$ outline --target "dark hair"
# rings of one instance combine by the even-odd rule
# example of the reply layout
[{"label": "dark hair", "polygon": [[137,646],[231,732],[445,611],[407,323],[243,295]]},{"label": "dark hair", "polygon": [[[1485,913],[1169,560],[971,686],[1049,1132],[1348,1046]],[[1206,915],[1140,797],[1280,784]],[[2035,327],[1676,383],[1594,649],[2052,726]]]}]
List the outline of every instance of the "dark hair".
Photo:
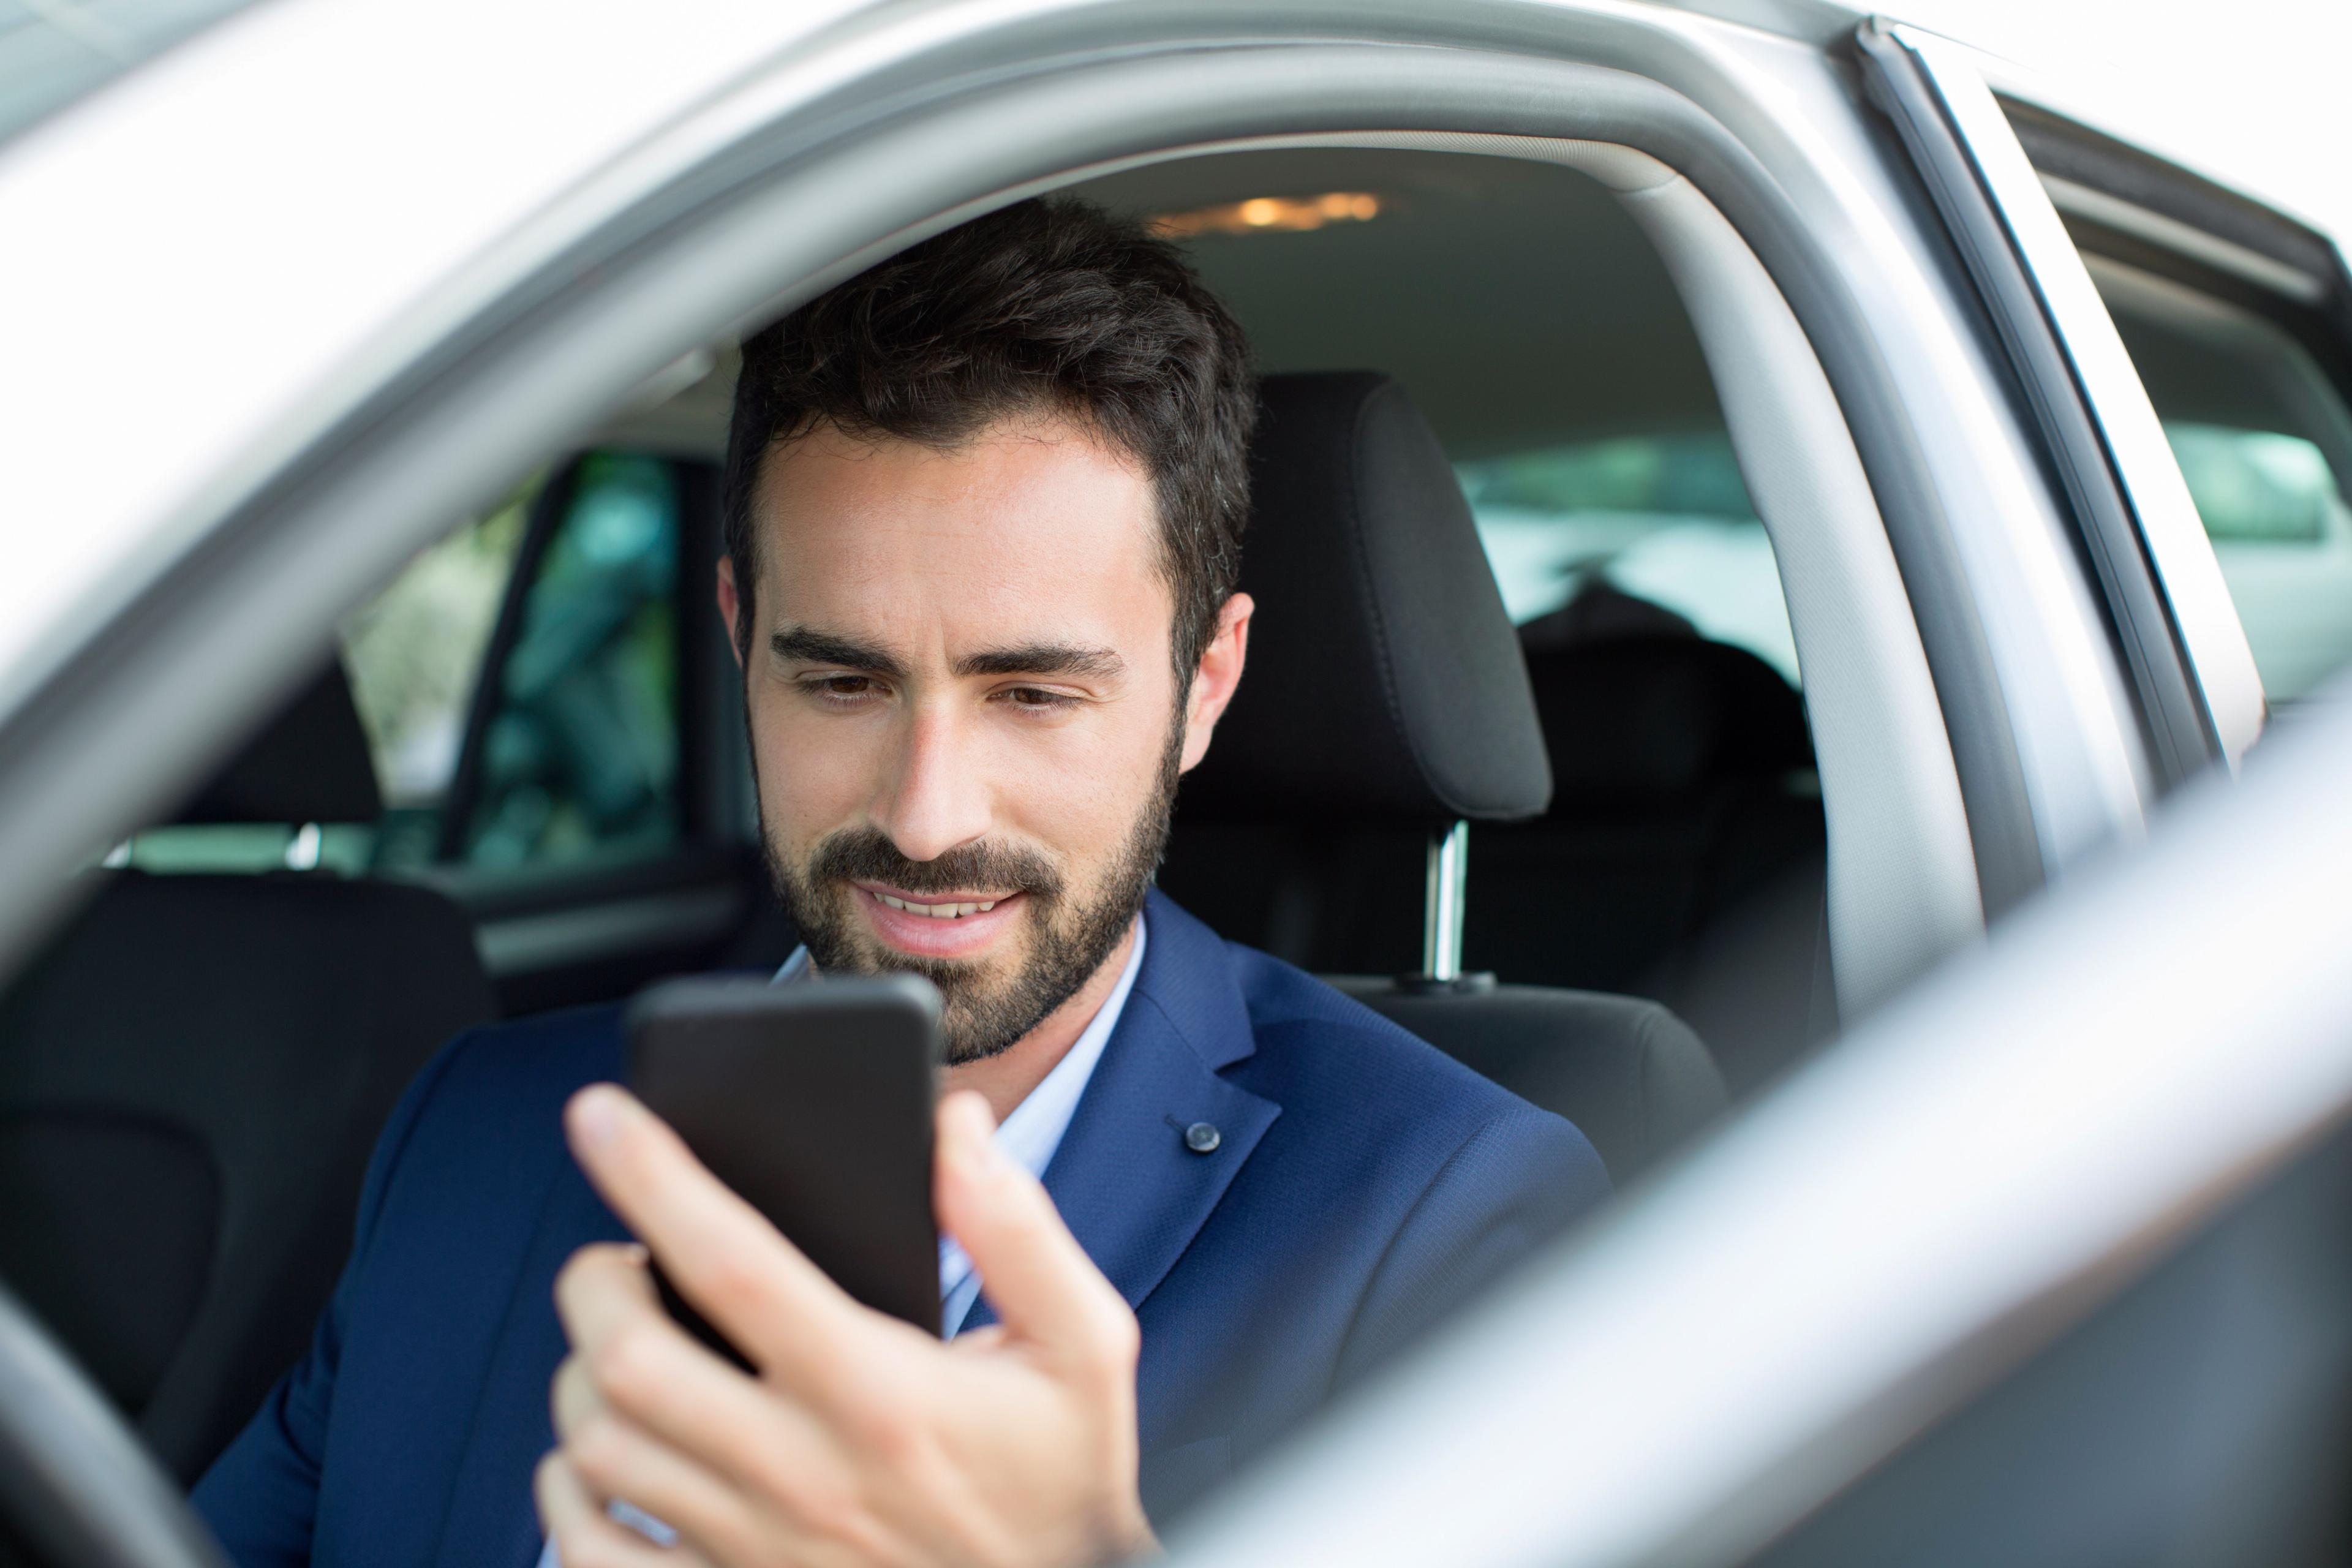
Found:
[{"label": "dark hair", "polygon": [[1154,484],[1162,531],[1161,569],[1174,597],[1173,643],[1180,689],[1190,680],[1235,583],[1248,508],[1247,447],[1256,412],[1255,385],[1242,330],[1171,244],[1089,204],[1063,198],[1024,201],[933,237],[841,284],[745,342],[721,489],[725,537],[742,605],[740,637],[749,639],[757,569],[753,503],[763,458],[777,446],[829,423],[852,435],[881,434],[948,448],[1006,415],[1048,409],[1076,419],[1143,467]]}]

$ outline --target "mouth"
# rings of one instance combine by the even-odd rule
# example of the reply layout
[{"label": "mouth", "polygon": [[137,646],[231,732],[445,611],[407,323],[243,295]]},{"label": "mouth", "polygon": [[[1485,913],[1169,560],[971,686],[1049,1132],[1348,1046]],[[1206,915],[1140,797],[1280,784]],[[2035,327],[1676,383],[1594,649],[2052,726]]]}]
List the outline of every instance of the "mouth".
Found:
[{"label": "mouth", "polygon": [[868,928],[884,945],[907,955],[933,958],[970,958],[983,952],[1013,925],[1026,900],[1026,893],[973,889],[919,894],[863,883],[853,883],[854,900]]},{"label": "mouth", "polygon": [[989,911],[999,902],[1015,896],[1011,894],[975,895],[968,899],[930,895],[923,901],[870,888],[860,888],[861,891],[885,906],[923,918],[940,920],[957,919]]}]

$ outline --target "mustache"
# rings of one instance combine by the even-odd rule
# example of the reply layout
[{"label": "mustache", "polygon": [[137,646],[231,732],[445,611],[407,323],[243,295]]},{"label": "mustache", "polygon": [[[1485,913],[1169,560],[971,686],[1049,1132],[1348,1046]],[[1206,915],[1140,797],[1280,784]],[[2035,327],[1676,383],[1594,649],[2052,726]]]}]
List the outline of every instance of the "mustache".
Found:
[{"label": "mustache", "polygon": [[883,882],[909,893],[941,893],[982,888],[1024,892],[1047,902],[1060,896],[1065,883],[1058,868],[1037,851],[982,841],[960,846],[927,861],[908,859],[880,829],[866,827],[837,831],[820,841],[810,857],[807,878],[814,884],[846,882],[860,879]]}]

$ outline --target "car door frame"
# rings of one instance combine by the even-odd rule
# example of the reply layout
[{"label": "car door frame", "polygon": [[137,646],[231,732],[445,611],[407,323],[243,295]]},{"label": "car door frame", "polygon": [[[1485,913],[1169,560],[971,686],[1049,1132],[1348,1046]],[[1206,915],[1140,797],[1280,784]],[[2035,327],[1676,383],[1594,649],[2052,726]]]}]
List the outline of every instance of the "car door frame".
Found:
[{"label": "car door frame", "polygon": [[[1703,190],[1755,250],[1821,357],[1885,519],[1940,700],[1987,909],[2004,907],[2069,859],[2138,824],[2131,716],[2110,698],[2109,652],[2087,626],[2031,434],[1979,383],[1974,327],[1949,296],[1937,236],[1919,226],[1836,64],[1816,47],[1668,10],[1467,3],[1437,19],[1402,1],[1346,6],[1295,0],[1243,12],[1043,6],[957,34],[972,12],[935,6],[895,55],[846,34],[681,110],[658,144],[596,189],[593,221],[575,205],[507,247],[500,287],[469,274],[458,303],[425,289],[431,323],[341,412],[308,424],[303,442],[211,517],[205,553],[156,590],[126,593],[119,638],[85,643],[55,689],[129,692],[120,719],[222,712],[221,687],[268,697],[273,659],[303,626],[231,624],[224,609],[255,593],[369,580],[424,541],[425,518],[457,515],[511,481],[515,455],[571,441],[694,341],[726,335],[979,208],[1118,159],[1226,138],[1384,127],[1615,141],[1652,151]],[[133,736],[36,700],[0,715],[0,798],[37,773],[4,765],[70,730],[133,779]],[[138,814],[139,788],[110,785],[72,801],[36,788],[42,821],[87,820],[102,833]],[[36,843],[0,811],[0,871],[50,864],[54,828]],[[153,660],[151,638],[170,633],[176,658]]]},{"label": "car door frame", "polygon": [[2130,672],[2160,789],[2169,789],[2216,762],[2232,772],[2261,732],[2266,713],[2260,677],[2216,558],[2154,410],[2074,241],[1972,51],[1926,31],[1872,19],[1856,32],[1870,97],[1893,121],[1954,239],[2042,435],[2101,588],[2122,660]]},{"label": "car door frame", "polygon": [[[2352,410],[2352,274],[2340,246],[2320,229],[2268,202],[2144,146],[2059,98],[2045,81],[1989,65],[1985,78],[2038,179],[2081,255],[2133,269],[2270,324],[2305,353],[2346,410]],[[2271,721],[2280,719],[2281,693],[2265,693]]]}]

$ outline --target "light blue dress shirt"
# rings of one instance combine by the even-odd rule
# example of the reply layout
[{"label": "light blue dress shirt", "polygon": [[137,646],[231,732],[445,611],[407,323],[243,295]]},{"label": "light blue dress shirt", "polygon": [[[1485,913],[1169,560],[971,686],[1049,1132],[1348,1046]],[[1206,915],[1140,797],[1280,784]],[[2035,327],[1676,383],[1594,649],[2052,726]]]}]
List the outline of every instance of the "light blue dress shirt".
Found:
[{"label": "light blue dress shirt", "polygon": [[[1060,1061],[1004,1119],[993,1135],[1000,1149],[1040,1180],[1059,1146],[1127,1002],[1141,966],[1147,940],[1146,921],[1138,914],[1130,952],[1117,983],[1093,1019]],[[950,1338],[959,1331],[982,1284],[961,1247],[943,1234],[940,1247],[943,1334]]]},{"label": "light blue dress shirt", "polygon": [[[1129,955],[1110,994],[1066,1054],[997,1128],[994,1140],[1003,1151],[1040,1180],[1058,1148],[1120,1016],[1141,966],[1148,936],[1148,922],[1138,913]],[[941,1235],[940,1247],[942,1333],[950,1338],[959,1331],[982,1286],[971,1260],[951,1238]],[[613,1516],[664,1547],[675,1542],[677,1533],[659,1521],[625,1502],[614,1501],[609,1510]],[[804,945],[795,950],[773,976],[776,984],[813,983],[821,979]],[[562,1568],[552,1541],[546,1542],[537,1568]]]}]

